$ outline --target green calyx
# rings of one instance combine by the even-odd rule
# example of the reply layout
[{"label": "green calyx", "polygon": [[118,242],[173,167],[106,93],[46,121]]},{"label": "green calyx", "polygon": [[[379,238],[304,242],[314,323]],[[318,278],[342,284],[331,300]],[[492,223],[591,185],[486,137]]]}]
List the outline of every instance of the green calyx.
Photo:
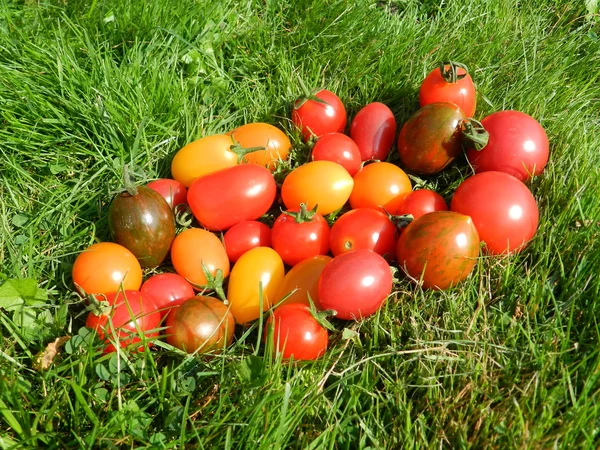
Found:
[{"label": "green calyx", "polygon": [[135,183],[135,177],[134,173],[130,170],[128,165],[126,163],[123,168],[123,175],[124,187],[127,192],[132,196],[136,196],[138,194],[138,190]]},{"label": "green calyx", "polygon": [[296,223],[302,223],[309,222],[313,221],[314,217],[317,213],[318,205],[316,205],[312,210],[307,210],[307,205],[301,202],[300,206],[300,210],[296,212],[289,211],[285,211],[282,213],[290,216],[294,218]]},{"label": "green calyx", "polygon": [[325,105],[329,105],[329,103],[315,95],[322,89],[318,89],[311,91],[308,89],[300,77],[298,77],[298,80],[303,93],[301,97],[296,100],[293,107],[296,110],[302,107],[307,101],[311,100]]},{"label": "green calyx", "polygon": [[481,151],[487,144],[489,140],[489,134],[480,122],[476,120],[471,118],[467,118],[462,121],[461,125],[463,137],[466,143],[471,147],[477,151]]},{"label": "green calyx", "polygon": [[222,269],[216,269],[214,276],[202,260],[202,265],[203,271],[207,281],[206,285],[199,285],[192,283],[188,280],[193,287],[199,290],[202,289],[201,296],[204,291],[214,291],[219,299],[221,299],[227,306],[228,302],[223,287],[224,278]]},{"label": "green calyx", "polygon": [[238,163],[242,162],[244,156],[250,153],[257,151],[265,150],[268,149],[264,146],[260,146],[247,148],[242,147],[236,140],[233,135],[231,136],[233,143],[230,147],[230,150],[238,156]]},{"label": "green calyx", "polygon": [[307,309],[313,317],[321,326],[327,330],[332,331],[336,329],[327,318],[329,317],[337,315],[337,311],[333,310],[329,310],[319,311],[316,307],[313,300],[308,292],[307,293],[309,302],[309,306]]},{"label": "green calyx", "polygon": [[[455,83],[460,80],[466,77],[468,73],[468,69],[467,66],[461,63],[453,61],[444,61],[440,63],[440,72],[445,81],[449,83]],[[458,68],[462,68],[466,73],[458,75]]]}]

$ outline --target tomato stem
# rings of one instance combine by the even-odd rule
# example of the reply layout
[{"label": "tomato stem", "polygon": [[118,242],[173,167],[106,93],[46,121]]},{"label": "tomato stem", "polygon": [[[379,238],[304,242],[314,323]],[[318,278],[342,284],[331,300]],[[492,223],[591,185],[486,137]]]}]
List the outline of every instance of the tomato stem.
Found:
[{"label": "tomato stem", "polygon": [[307,291],[307,295],[309,302],[309,307],[307,307],[308,310],[313,317],[321,326],[327,330],[332,331],[336,329],[326,317],[337,315],[337,311],[333,310],[329,310],[319,311],[316,307],[312,298]]},{"label": "tomato stem", "polygon": [[226,297],[223,287],[224,278],[222,269],[216,269],[214,276],[202,260],[202,267],[207,283],[204,285],[198,285],[187,280],[195,288],[199,290],[202,289],[202,291],[210,290],[215,292],[219,298],[227,305],[229,303]]},{"label": "tomato stem", "polygon": [[[461,63],[453,61],[444,61],[440,63],[440,71],[441,75],[446,82],[453,84],[467,76],[468,70],[467,66]],[[458,68],[462,68],[466,73],[458,75]]]},{"label": "tomato stem", "polygon": [[129,167],[126,163],[123,168],[123,178],[125,190],[132,196],[135,196],[139,193],[135,184],[135,179],[134,175],[132,171],[130,171]]},{"label": "tomato stem", "polygon": [[482,123],[472,118],[467,118],[462,121],[461,125],[463,137],[468,145],[473,148],[477,151],[481,151],[487,144],[489,139],[489,133],[485,129]]},{"label": "tomato stem", "polygon": [[230,150],[235,153],[238,157],[238,163],[241,163],[245,155],[257,151],[266,150],[268,147],[261,146],[246,148],[242,147],[232,133],[231,138],[234,143],[230,146]]},{"label": "tomato stem", "polygon": [[295,222],[299,224],[313,221],[314,216],[317,214],[318,204],[311,210],[307,210],[307,205],[304,203],[300,203],[300,210],[296,212],[292,211],[283,211],[283,214],[289,215],[295,219]]},{"label": "tomato stem", "polygon": [[316,96],[316,93],[320,92],[323,89],[316,89],[311,92],[306,86],[300,77],[298,77],[298,81],[300,86],[303,93],[294,103],[293,108],[296,110],[302,107],[307,101],[312,100],[316,102],[321,104],[330,105],[328,102]]}]

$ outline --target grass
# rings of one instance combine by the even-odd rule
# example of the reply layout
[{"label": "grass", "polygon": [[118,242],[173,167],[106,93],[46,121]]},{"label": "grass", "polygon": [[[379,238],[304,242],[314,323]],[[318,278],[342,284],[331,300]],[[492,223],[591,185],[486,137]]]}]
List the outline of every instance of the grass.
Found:
[{"label": "grass", "polygon": [[[598,11],[595,2],[549,0],[445,2],[407,0],[369,1],[179,1],[2,1],[0,9],[0,277],[36,280],[40,287],[19,285],[31,307],[24,316],[0,308],[0,448],[301,448],[305,449],[408,448],[594,448],[600,436],[600,276],[599,132],[600,51]],[[70,270],[76,255],[91,242],[108,239],[106,212],[124,163],[134,163],[150,178],[169,176],[170,158],[188,141],[254,120],[277,124],[298,139],[289,122],[290,104],[301,92],[299,81],[338,92],[352,117],[366,103],[379,100],[391,106],[400,125],[417,109],[419,83],[439,60],[451,58],[468,64],[478,88],[478,119],[500,109],[519,109],[539,119],[551,141],[551,163],[531,187],[540,207],[540,227],[534,240],[524,253],[504,259],[482,257],[471,279],[448,292],[423,292],[401,279],[396,294],[378,314],[360,323],[338,323],[327,355],[316,363],[284,365],[260,341],[256,327],[238,332],[236,343],[221,355],[209,358],[187,357],[166,349],[103,356],[83,326],[83,306],[71,289]],[[33,370],[32,357],[58,336],[75,335],[61,351],[48,371]],[[448,198],[466,171],[464,160],[444,175],[437,187]],[[359,340],[341,338],[345,326],[359,332]]]}]

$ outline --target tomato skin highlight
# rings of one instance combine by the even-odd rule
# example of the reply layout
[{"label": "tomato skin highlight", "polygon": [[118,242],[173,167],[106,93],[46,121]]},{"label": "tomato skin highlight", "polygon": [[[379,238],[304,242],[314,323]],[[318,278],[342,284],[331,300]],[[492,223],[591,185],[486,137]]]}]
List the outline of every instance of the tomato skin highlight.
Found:
[{"label": "tomato skin highlight", "polygon": [[267,168],[272,171],[276,168],[280,161],[284,161],[288,159],[291,148],[291,142],[285,133],[278,128],[270,124],[259,122],[245,124],[236,128],[228,133],[241,147],[246,148],[265,147],[265,150],[259,150],[245,154],[242,158],[243,163],[255,164]]},{"label": "tomato skin highlight", "polygon": [[428,104],[442,102],[453,103],[462,109],[466,117],[473,117],[476,109],[476,90],[471,76],[462,68],[457,68],[457,72],[458,76],[465,75],[465,77],[453,83],[446,81],[442,75],[439,67],[429,73],[422,83],[419,92],[419,98],[420,106],[422,107]]},{"label": "tomato skin highlight", "polygon": [[224,231],[240,222],[248,220],[256,220],[268,211],[275,199],[277,189],[275,181],[269,169],[252,164],[243,164],[195,179],[188,191],[188,202],[196,219],[207,229],[213,231]]},{"label": "tomato skin highlight", "polygon": [[[278,305],[277,308],[287,304],[292,304],[299,303],[310,307],[308,296],[309,294],[315,306],[318,310],[322,309],[320,305],[318,289],[318,282],[321,274],[324,268],[333,258],[326,255],[320,255],[307,258],[292,267],[284,277],[281,283],[273,304]],[[278,303],[288,295],[290,296],[280,304]]]},{"label": "tomato skin highlight", "polygon": [[385,104],[378,102],[374,102],[367,105],[360,110],[352,121],[350,129],[350,136],[356,143],[360,151],[362,161],[373,160],[385,161],[389,153],[391,147],[395,139],[397,126],[395,118],[391,110]]},{"label": "tomato skin highlight", "polygon": [[421,189],[412,192],[406,197],[398,210],[396,211],[395,215],[404,215],[411,214],[415,220],[430,212],[443,211],[447,211],[448,207],[442,196],[433,191],[425,189]]},{"label": "tomato skin highlight", "polygon": [[467,277],[472,272],[479,254],[479,237],[476,229],[470,217],[450,211],[439,211],[426,214],[410,223],[405,229],[398,240],[397,251],[398,266],[414,280],[422,280],[423,288],[442,290],[455,286]]},{"label": "tomato skin highlight", "polygon": [[195,296],[194,290],[191,284],[179,275],[172,273],[155,274],[147,279],[142,285],[140,292],[144,297],[150,297],[161,314],[162,318],[166,317],[170,310],[184,301]]},{"label": "tomato skin highlight", "polygon": [[252,248],[261,247],[271,247],[271,230],[266,224],[256,221],[243,221],[231,227],[224,235],[223,239],[225,248],[230,261],[234,263],[238,260],[240,256]]},{"label": "tomato skin highlight", "polygon": [[403,170],[393,164],[385,162],[376,162],[365,166],[354,176],[354,187],[349,199],[352,209],[363,208],[371,208],[389,212],[391,214],[395,214],[407,195],[412,191],[411,181]]},{"label": "tomato skin highlight", "polygon": [[456,190],[451,202],[451,210],[471,217],[488,254],[497,255],[509,253],[517,253],[523,250],[536,233],[539,217],[539,212],[535,199],[527,187],[520,181],[511,175],[501,172],[490,171],[477,174],[468,178],[460,184]]},{"label": "tomato skin highlight", "polygon": [[301,129],[305,142],[313,135],[319,137],[325,134],[334,132],[343,133],[346,127],[347,119],[347,115],[344,105],[338,96],[332,92],[327,90],[321,90],[314,95],[327,103],[323,103],[313,100],[307,100],[302,104],[302,99],[297,100],[292,111],[292,121],[295,126]]},{"label": "tomato skin highlight", "polygon": [[334,162],[339,164],[347,170],[350,176],[354,176],[361,166],[362,160],[360,150],[354,141],[349,137],[340,133],[328,133],[319,137],[312,151],[312,160],[315,161],[325,160]]},{"label": "tomato skin highlight", "polygon": [[158,179],[147,183],[146,187],[153,189],[161,195],[167,202],[172,209],[181,204],[187,205],[187,189],[183,184],[176,180],[163,178],[165,179]]}]

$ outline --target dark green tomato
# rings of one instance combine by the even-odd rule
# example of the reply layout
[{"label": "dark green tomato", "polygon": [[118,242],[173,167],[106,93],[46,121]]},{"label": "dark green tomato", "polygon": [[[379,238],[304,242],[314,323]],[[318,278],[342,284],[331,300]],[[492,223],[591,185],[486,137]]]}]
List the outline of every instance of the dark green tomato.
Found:
[{"label": "dark green tomato", "polygon": [[428,175],[438,173],[451,163],[462,150],[462,130],[461,123],[465,118],[463,111],[457,106],[451,103],[432,103],[421,108],[404,124],[399,135],[397,146],[401,161],[406,168],[415,173]]},{"label": "dark green tomato", "polygon": [[129,249],[138,259],[142,267],[154,267],[159,265],[164,259],[169,251],[172,242],[175,236],[175,220],[172,210],[164,198],[157,192],[145,186],[138,186],[136,195],[132,195],[126,191],[121,193],[114,198],[110,206],[108,215],[109,227],[113,241]]}]

